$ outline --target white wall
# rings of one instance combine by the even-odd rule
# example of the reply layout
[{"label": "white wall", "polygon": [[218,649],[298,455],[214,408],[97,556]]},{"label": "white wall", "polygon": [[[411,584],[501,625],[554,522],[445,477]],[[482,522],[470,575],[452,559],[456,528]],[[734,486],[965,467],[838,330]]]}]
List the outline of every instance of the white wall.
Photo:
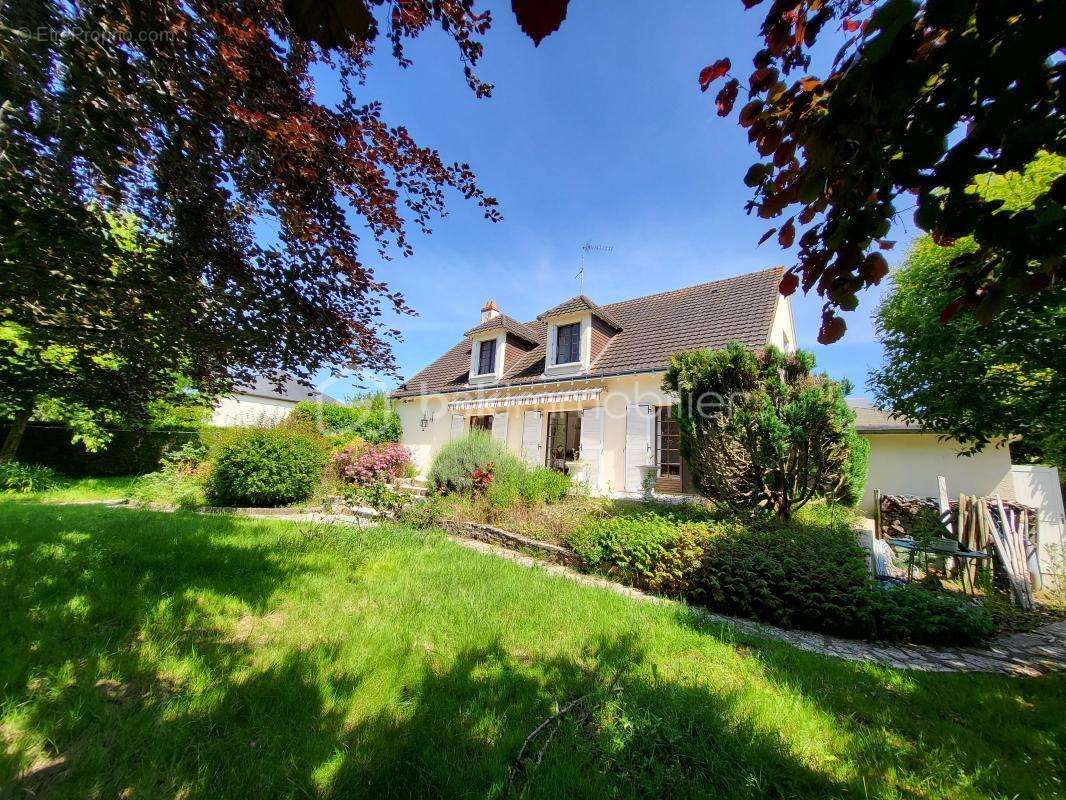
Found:
[{"label": "white wall", "polygon": [[239,394],[222,397],[214,409],[210,424],[216,426],[225,426],[271,424],[286,418],[295,406],[297,402],[281,399],[271,399]]},{"label": "white wall", "polygon": [[[601,395],[594,401],[557,403],[549,406],[515,407],[498,411],[508,415],[507,444],[510,451],[520,456],[522,449],[523,414],[527,410],[558,411],[575,410],[601,405],[605,405],[604,436],[598,491],[611,494],[624,491],[625,471],[626,410],[630,403],[665,405],[673,401],[661,388],[663,373],[651,373],[590,381],[543,384],[528,388],[532,392],[545,393],[569,389],[602,387]],[[395,401],[395,408],[400,417],[403,428],[402,443],[410,449],[420,477],[424,477],[433,457],[442,445],[449,441],[452,412],[447,409],[447,402],[465,397],[464,393],[434,395]],[[462,412],[465,417],[494,413],[492,409]],[[431,420],[424,431],[421,426],[423,416]],[[542,425],[541,437],[547,436],[546,419]],[[480,397],[494,394],[494,390],[486,390]],[[501,394],[514,392],[514,388],[500,391]],[[464,427],[469,430],[469,418]]]},{"label": "white wall", "polygon": [[796,348],[796,336],[791,307],[790,298],[779,294],[768,340],[768,344],[773,344],[788,352],[794,352]]},{"label": "white wall", "polygon": [[981,452],[968,457],[959,455],[960,449],[957,443],[950,440],[940,441],[935,434],[913,433],[887,434],[875,433],[863,435],[870,443],[869,471],[864,495],[859,508],[865,513],[872,514],[874,507],[873,492],[876,488],[884,494],[902,494],[930,497],[938,496],[937,476],[942,475],[946,478],[949,495],[954,498],[961,494],[988,496],[998,493],[1006,499],[1013,498],[1010,456],[1007,446],[988,446]]}]

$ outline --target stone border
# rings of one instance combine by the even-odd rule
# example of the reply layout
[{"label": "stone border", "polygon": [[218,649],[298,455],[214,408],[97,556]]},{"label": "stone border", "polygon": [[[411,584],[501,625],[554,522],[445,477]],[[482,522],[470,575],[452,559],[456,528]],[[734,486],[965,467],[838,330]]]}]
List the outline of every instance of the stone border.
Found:
[{"label": "stone border", "polygon": [[440,523],[442,528],[453,534],[510,550],[522,552],[532,552],[542,557],[550,563],[577,568],[580,564],[580,560],[574,552],[564,547],[525,537],[508,531],[484,524],[465,522],[453,522],[448,521]]},{"label": "stone border", "polygon": [[[509,560],[525,567],[536,568],[582,585],[601,588],[644,603],[675,606],[709,622],[726,626],[740,634],[783,642],[805,652],[902,669],[950,673],[989,673],[1035,677],[1054,671],[1066,670],[1066,621],[1049,624],[1031,632],[1008,635],[995,640],[987,650],[972,648],[939,648],[928,645],[895,645],[854,640],[806,631],[785,629],[751,620],[719,614],[700,607],[654,595],[599,577],[580,572],[573,568],[577,556],[565,548],[534,540],[500,529],[473,523],[444,524],[453,542],[471,550]],[[370,508],[345,509],[348,513],[307,512],[296,509],[235,509],[205,507],[190,511],[206,514],[227,514],[252,518],[304,521],[367,527],[382,521],[387,515]],[[135,508],[139,506],[103,501],[93,501],[99,505]],[[542,558],[526,553],[523,549],[542,554]]]}]

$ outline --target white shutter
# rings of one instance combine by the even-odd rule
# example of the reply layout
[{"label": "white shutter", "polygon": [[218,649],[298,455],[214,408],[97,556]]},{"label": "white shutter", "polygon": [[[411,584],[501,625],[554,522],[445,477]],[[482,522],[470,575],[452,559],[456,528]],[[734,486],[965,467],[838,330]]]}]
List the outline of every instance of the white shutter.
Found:
[{"label": "white shutter", "polygon": [[598,490],[604,434],[604,410],[602,406],[587,408],[582,411],[581,428],[581,460],[587,464],[587,479],[590,490]]},{"label": "white shutter", "polygon": [[507,442],[508,420],[508,414],[505,410],[505,412],[493,414],[491,434],[494,439],[501,440],[506,447]]},{"label": "white shutter", "polygon": [[465,428],[465,420],[464,415],[458,414],[453,414],[451,418],[450,431],[450,438],[453,439],[459,438],[463,436]]},{"label": "white shutter", "polygon": [[627,408],[625,460],[625,491],[630,492],[641,492],[643,475],[640,467],[654,463],[653,435],[654,414],[651,406],[640,404],[629,404]]},{"label": "white shutter", "polygon": [[527,464],[534,466],[543,466],[543,460],[541,434],[541,427],[542,415],[540,411],[526,411],[523,420],[522,455]]}]

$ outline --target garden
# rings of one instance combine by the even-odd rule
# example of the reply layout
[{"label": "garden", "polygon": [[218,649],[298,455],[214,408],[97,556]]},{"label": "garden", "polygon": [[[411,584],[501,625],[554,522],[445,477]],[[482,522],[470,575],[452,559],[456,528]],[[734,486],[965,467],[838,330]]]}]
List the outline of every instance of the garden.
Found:
[{"label": "garden", "polygon": [[[441,447],[417,487],[410,453],[399,443],[400,423],[383,396],[350,406],[302,404],[285,420],[271,426],[206,430],[163,451],[158,470],[123,483],[118,493],[147,508],[290,507],[349,513],[362,508],[420,529],[444,529],[459,535],[476,535],[486,526],[518,538],[507,546],[561,554],[567,564],[641,590],[777,626],[876,641],[982,646],[1002,628],[1018,625],[1018,616],[989,584],[984,597],[974,598],[932,579],[900,586],[875,581],[857,536],[853,503],[861,495],[866,456],[839,384],[812,373],[813,361],[805,354],[786,355],[772,348],[759,356],[738,348],[676,355],[665,384],[681,394],[721,389],[723,381],[750,387],[727,416],[709,419],[679,416],[683,451],[704,498],[680,503],[653,498],[618,500],[594,496],[564,473],[527,465],[487,432],[474,431]],[[62,480],[48,468],[8,462],[0,466],[0,478],[7,493],[62,492]],[[739,447],[731,440],[741,430],[764,437],[764,445]],[[721,477],[759,472],[772,476],[758,486]],[[744,460],[768,453],[763,463],[726,464],[723,452]],[[788,473],[787,464],[807,464]]]}]

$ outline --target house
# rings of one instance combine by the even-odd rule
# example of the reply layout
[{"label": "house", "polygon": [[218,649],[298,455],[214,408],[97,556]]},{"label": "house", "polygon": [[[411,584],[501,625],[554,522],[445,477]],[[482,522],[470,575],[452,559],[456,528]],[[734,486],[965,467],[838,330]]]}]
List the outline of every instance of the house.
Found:
[{"label": "house", "polygon": [[938,495],[938,476],[945,477],[951,496],[961,493],[980,496],[992,496],[998,493],[1005,499],[1015,499],[1015,494],[1010,451],[1005,442],[992,443],[980,452],[967,456],[961,454],[965,448],[957,441],[945,438],[932,431],[911,424],[873,406],[865,400],[848,400],[856,415],[856,431],[870,443],[868,474],[865,492],[859,508],[869,516],[874,512],[874,489],[886,494],[934,497]]},{"label": "house", "polygon": [[209,424],[215,426],[268,425],[285,419],[298,402],[305,400],[317,400],[321,398],[324,402],[335,403],[333,398],[291,380],[285,382],[279,390],[272,382],[259,378],[252,383],[236,387],[234,392],[220,398],[214,409]]},{"label": "house", "polygon": [[449,351],[398,387],[392,396],[403,426],[403,440],[423,476],[441,445],[474,429],[488,430],[528,463],[578,474],[596,495],[639,495],[646,470],[653,470],[657,492],[680,495],[691,485],[678,451],[678,431],[669,409],[675,400],[661,386],[670,357],[681,350],[721,347],[734,340],[753,348],[774,344],[792,352],[796,339],[789,300],[777,292],[783,269],[776,268],[601,306],[585,295],[574,296],[523,323],[506,315],[490,300],[482,309],[480,318]]}]

